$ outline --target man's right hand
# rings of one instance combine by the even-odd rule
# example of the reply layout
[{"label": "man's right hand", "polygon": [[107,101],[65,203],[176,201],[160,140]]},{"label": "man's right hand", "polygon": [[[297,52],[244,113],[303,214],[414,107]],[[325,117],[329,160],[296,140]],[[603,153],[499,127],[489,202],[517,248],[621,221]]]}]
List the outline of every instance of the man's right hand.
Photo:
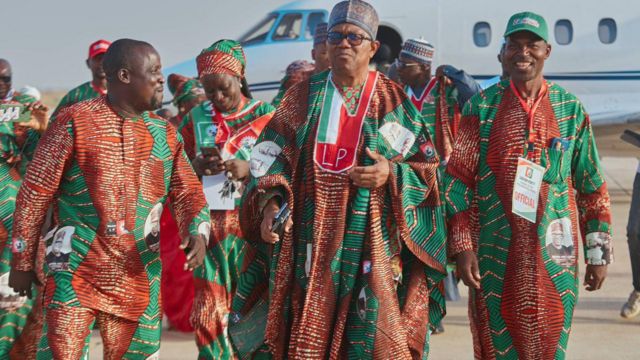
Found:
[{"label": "man's right hand", "polygon": [[479,270],[479,266],[476,254],[472,250],[468,250],[460,253],[456,255],[457,271],[457,275],[461,278],[465,285],[476,289],[480,289],[480,284],[481,278]]},{"label": "man's right hand", "polygon": [[34,271],[22,271],[11,268],[9,278],[9,286],[16,292],[21,296],[27,296],[30,300],[32,297],[32,284],[41,285]]},{"label": "man's right hand", "polygon": [[216,175],[225,170],[224,162],[219,156],[213,155],[209,155],[205,156],[201,154],[198,154],[192,163],[195,171],[198,176],[207,176]]},{"label": "man's right hand", "polygon": [[26,104],[26,110],[31,111],[31,119],[27,122],[20,122],[16,123],[17,125],[27,127],[32,129],[40,133],[44,133],[48,126],[49,120],[48,107],[41,102],[37,101],[37,102]]},{"label": "man's right hand", "polygon": [[[260,228],[261,232],[261,236],[264,241],[268,243],[273,244],[277,243],[281,239],[277,233],[272,232],[272,226],[275,218],[277,214],[280,210],[280,206],[276,199],[271,199],[267,204],[263,210],[263,220]],[[285,232],[289,232],[293,226],[292,217],[290,217],[285,225]]]}]

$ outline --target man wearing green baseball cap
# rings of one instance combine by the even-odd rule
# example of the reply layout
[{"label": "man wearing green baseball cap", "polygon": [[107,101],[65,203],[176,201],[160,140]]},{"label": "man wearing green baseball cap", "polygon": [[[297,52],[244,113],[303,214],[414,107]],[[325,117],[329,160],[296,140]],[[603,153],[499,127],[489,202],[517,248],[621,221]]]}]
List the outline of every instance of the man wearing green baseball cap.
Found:
[{"label": "man wearing green baseball cap", "polygon": [[[470,290],[470,314],[476,357],[484,359],[564,359],[578,290],[578,242],[581,235],[585,250],[586,273],[584,283],[589,292],[601,287],[612,259],[610,202],[589,118],[578,99],[559,86],[545,80],[543,74],[544,64],[551,54],[546,21],[539,14],[524,12],[513,15],[507,24],[502,62],[510,76],[470,99],[464,109],[458,136],[444,178],[449,223],[448,254],[457,260],[458,273]],[[546,248],[555,241],[573,251],[562,256],[551,256]],[[470,206],[475,200],[478,208],[478,223],[471,219]]]}]

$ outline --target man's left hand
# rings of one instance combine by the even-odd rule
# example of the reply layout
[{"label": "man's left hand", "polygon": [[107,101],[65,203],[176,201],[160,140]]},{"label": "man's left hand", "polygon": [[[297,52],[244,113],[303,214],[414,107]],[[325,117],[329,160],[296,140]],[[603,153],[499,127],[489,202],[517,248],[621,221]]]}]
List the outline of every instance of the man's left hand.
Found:
[{"label": "man's left hand", "polygon": [[375,189],[384,185],[387,183],[391,171],[389,161],[383,156],[376,152],[372,152],[369,148],[366,148],[367,155],[376,162],[374,165],[368,166],[355,167],[349,171],[349,175],[354,184],[359,187]]},{"label": "man's left hand", "polygon": [[183,239],[179,247],[180,249],[188,251],[186,254],[186,262],[184,266],[184,271],[192,271],[203,263],[206,251],[206,241],[203,235],[191,235]]},{"label": "man's left hand", "polygon": [[452,81],[445,75],[444,70],[446,65],[440,65],[436,70],[436,71],[435,75],[438,80],[442,80],[444,82],[445,86],[450,86],[452,83]]},{"label": "man's left hand", "polygon": [[245,178],[249,175],[249,162],[242,160],[237,159],[233,159],[225,162],[225,168],[227,172],[231,174],[231,178],[234,180],[241,180]]},{"label": "man's left hand", "polygon": [[584,280],[584,285],[587,291],[595,291],[600,289],[607,275],[607,265],[592,265],[588,264],[586,267],[585,279]]},{"label": "man's left hand", "polygon": [[37,101],[37,102],[26,104],[26,110],[31,111],[31,117],[30,121],[16,124],[21,126],[28,127],[41,133],[45,131],[47,128],[49,120],[48,107],[41,102]]}]

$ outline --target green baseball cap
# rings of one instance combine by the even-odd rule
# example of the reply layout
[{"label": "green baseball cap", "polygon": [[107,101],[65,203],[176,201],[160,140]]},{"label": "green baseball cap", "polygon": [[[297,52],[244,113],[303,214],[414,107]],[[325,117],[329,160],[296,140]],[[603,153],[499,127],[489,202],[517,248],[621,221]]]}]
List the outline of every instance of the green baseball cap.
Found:
[{"label": "green baseball cap", "polygon": [[528,31],[540,37],[546,42],[548,42],[548,27],[546,21],[542,16],[532,12],[521,12],[510,17],[504,36],[506,38],[512,34],[521,31]]}]

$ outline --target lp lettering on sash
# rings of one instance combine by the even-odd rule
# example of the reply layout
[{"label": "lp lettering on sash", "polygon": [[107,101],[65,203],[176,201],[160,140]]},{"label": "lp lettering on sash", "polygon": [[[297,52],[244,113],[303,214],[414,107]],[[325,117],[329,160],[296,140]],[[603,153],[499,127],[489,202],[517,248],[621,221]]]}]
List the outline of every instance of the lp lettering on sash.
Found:
[{"label": "lp lettering on sash", "polygon": [[355,157],[354,150],[340,147],[326,146],[329,144],[318,144],[320,148],[322,156],[321,159],[321,164],[327,169],[334,171],[343,171],[348,169],[353,165],[353,161]]},{"label": "lp lettering on sash", "polygon": [[519,158],[515,181],[514,184],[512,198],[512,213],[535,224],[540,191],[545,168],[524,158]]}]

